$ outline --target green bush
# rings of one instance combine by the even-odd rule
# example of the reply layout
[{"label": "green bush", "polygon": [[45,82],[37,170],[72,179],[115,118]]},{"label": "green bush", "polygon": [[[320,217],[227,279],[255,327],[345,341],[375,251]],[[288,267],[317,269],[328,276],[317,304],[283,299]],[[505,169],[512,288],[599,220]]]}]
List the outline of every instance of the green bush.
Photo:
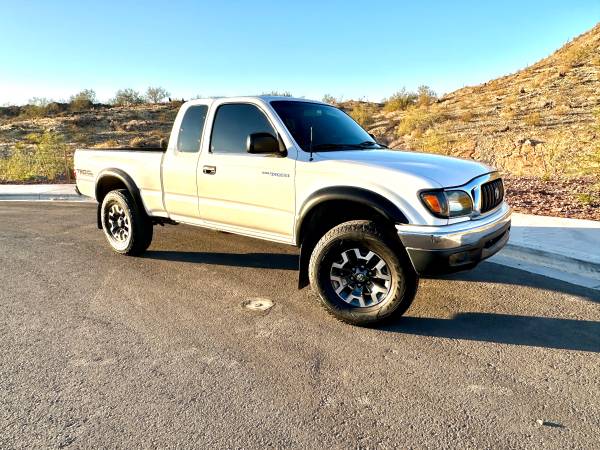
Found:
[{"label": "green bush", "polygon": [[70,97],[69,108],[73,111],[78,112],[87,110],[91,108],[96,101],[96,94],[94,90],[90,89],[85,89]]},{"label": "green bush", "polygon": [[144,98],[139,92],[129,88],[123,89],[117,91],[114,98],[109,102],[116,106],[129,106],[144,103]]},{"label": "green bush", "polygon": [[373,122],[373,111],[368,107],[364,104],[360,103],[353,107],[349,114],[353,119],[363,127],[367,127],[369,125]]},{"label": "green bush", "polygon": [[21,112],[19,116],[22,118],[33,118],[44,117],[51,114],[58,112],[58,105],[47,98],[34,97],[28,101],[28,104],[22,107]]},{"label": "green bush", "polygon": [[146,98],[147,102],[152,103],[159,103],[165,100],[170,94],[167,90],[161,87],[148,87],[146,94]]},{"label": "green bush", "polygon": [[323,104],[324,103],[327,103],[332,105],[336,105],[341,102],[333,96],[328,94],[325,94],[322,99]]},{"label": "green bush", "polygon": [[68,153],[68,148],[59,134],[51,132],[45,132],[41,134],[33,134],[28,136],[26,142],[16,144],[10,156],[5,159],[0,159],[0,180],[5,182],[38,180],[51,181],[66,173],[72,165],[71,157]]},{"label": "green bush", "polygon": [[384,99],[384,111],[389,112],[404,110],[411,106],[415,104],[418,97],[416,93],[408,91],[404,88],[394,94],[388,98]]},{"label": "green bush", "polygon": [[417,104],[420,106],[428,106],[434,103],[437,99],[437,95],[432,89],[425,85],[418,86],[417,95]]}]

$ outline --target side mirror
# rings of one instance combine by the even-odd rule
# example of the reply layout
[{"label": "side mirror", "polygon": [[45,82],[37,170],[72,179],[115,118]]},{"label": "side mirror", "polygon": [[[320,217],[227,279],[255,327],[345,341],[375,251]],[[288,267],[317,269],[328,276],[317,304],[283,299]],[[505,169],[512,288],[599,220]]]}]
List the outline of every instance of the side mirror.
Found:
[{"label": "side mirror", "polygon": [[247,136],[246,149],[248,153],[257,154],[271,154],[275,153],[279,154],[280,150],[279,141],[274,136],[269,133],[254,133]]}]

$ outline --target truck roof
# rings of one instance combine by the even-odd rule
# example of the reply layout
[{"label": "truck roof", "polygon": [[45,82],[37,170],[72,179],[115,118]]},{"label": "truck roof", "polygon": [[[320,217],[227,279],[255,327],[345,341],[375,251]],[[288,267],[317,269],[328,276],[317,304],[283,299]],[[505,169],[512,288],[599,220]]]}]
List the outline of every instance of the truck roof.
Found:
[{"label": "truck roof", "polygon": [[275,101],[297,101],[315,103],[319,103],[326,104],[321,101],[295,97],[283,96],[261,95],[256,95],[254,96],[233,96],[229,97],[225,96],[215,97],[200,98],[192,100],[185,102],[185,104],[203,103],[210,102],[227,100],[230,101],[239,101],[241,102],[251,100],[261,100],[266,102]]}]

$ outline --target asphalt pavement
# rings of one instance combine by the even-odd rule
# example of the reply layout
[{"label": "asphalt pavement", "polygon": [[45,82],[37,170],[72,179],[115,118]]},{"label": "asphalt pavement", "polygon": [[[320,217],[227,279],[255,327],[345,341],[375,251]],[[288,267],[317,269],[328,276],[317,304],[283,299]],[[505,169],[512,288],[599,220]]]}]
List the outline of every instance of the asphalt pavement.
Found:
[{"label": "asphalt pavement", "polygon": [[[0,203],[0,448],[62,447],[347,448],[365,447],[466,448],[598,448],[600,440],[600,292],[487,262],[470,272],[422,282],[416,299],[406,316],[384,327],[367,329],[341,324],[321,310],[309,289],[297,291],[297,257],[295,248],[187,226],[155,227],[154,242],[144,257],[134,258],[114,254],[95,225],[95,205],[83,203],[14,203]],[[264,312],[243,306],[255,299],[274,306]]]}]

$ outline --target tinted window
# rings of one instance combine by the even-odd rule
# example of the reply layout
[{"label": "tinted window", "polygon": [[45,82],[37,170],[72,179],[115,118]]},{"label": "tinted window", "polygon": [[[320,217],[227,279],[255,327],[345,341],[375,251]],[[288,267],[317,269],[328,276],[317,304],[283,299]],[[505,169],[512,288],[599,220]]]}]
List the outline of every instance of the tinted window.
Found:
[{"label": "tinted window", "polygon": [[213,128],[211,142],[211,151],[217,153],[246,153],[246,143],[248,135],[253,133],[266,132],[276,136],[276,134],[265,115],[255,105],[245,104],[226,104],[219,107],[216,113]]},{"label": "tinted window", "polygon": [[332,144],[347,144],[356,145],[373,140],[368,133],[359,126],[356,122],[340,109],[330,106],[316,103],[292,101],[273,101],[271,104],[297,142],[305,151],[309,151],[310,144],[311,126],[313,137],[313,146]]},{"label": "tinted window", "polygon": [[177,143],[177,150],[181,152],[195,152],[199,151],[200,143],[208,108],[206,105],[190,106],[183,117]]}]

